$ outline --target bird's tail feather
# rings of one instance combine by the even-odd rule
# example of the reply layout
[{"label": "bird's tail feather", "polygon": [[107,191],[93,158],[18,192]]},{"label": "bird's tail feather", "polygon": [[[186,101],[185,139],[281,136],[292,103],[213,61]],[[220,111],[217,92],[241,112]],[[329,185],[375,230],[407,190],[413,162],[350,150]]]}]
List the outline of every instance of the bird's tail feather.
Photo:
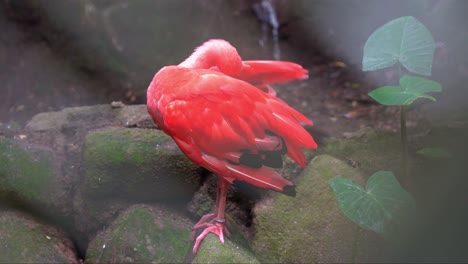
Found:
[{"label": "bird's tail feather", "polygon": [[238,166],[226,163],[226,166],[228,170],[236,179],[244,181],[256,186],[264,188],[268,188],[278,192],[280,192],[290,196],[295,196],[295,187],[293,183],[285,179],[279,174],[274,170],[264,166],[260,168],[256,169],[251,168],[243,166]]}]

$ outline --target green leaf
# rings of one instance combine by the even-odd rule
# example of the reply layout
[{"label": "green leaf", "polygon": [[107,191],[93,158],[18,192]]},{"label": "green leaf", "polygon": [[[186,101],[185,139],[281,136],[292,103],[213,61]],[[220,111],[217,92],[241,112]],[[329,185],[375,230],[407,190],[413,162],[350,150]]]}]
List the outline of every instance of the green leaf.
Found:
[{"label": "green leaf", "polygon": [[408,105],[412,103],[419,98],[426,98],[435,101],[437,100],[433,97],[425,93],[430,92],[440,92],[442,89],[440,83],[420,77],[411,75],[404,75],[400,80],[400,86],[387,86],[381,87],[369,93],[369,95],[378,102],[383,105]]},{"label": "green leaf", "polygon": [[392,172],[388,171],[380,171],[373,174],[368,181],[365,189],[355,183],[351,179],[343,178],[334,178],[329,181],[330,185],[336,195],[339,206],[343,213],[351,220],[363,228],[374,231],[382,235],[390,225],[398,222],[400,213],[405,209],[414,206],[414,202],[410,194],[403,189],[399,184]]},{"label": "green leaf", "polygon": [[434,55],[435,45],[433,38],[429,30],[415,18],[410,16],[405,16],[391,21],[374,31],[368,39],[364,47],[363,64],[363,71],[376,70],[392,66],[399,61],[406,69],[412,72],[423,75],[431,76],[432,64]]},{"label": "green leaf", "polygon": [[433,158],[441,159],[442,158],[450,158],[451,156],[451,155],[446,149],[438,148],[433,148],[427,147],[429,148],[423,148],[417,151],[416,153],[426,157]]}]

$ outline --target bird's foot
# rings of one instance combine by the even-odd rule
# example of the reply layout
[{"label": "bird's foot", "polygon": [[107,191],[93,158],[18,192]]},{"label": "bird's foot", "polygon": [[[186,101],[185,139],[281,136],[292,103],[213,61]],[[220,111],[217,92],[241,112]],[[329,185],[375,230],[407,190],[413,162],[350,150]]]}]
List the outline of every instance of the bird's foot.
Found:
[{"label": "bird's foot", "polygon": [[224,232],[229,238],[230,234],[228,228],[230,224],[227,220],[220,220],[216,218],[215,214],[207,214],[202,217],[195,225],[193,228],[192,235],[192,241],[195,237],[197,230],[204,228],[201,234],[196,238],[195,243],[193,249],[193,253],[196,253],[201,242],[210,232],[216,234],[219,238],[222,244],[224,244]]}]

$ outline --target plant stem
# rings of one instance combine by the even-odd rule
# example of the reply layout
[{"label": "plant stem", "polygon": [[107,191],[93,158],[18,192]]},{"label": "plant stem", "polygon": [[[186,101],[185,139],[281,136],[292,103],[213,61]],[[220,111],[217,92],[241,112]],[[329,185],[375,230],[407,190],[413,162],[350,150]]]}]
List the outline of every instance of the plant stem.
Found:
[{"label": "plant stem", "polygon": [[408,153],[407,132],[406,122],[407,116],[407,106],[401,106],[400,111],[401,116],[400,119],[401,140],[402,144],[402,153],[403,175],[403,181],[404,185],[408,188],[410,184],[411,180],[409,177],[410,177],[408,164]]},{"label": "plant stem", "polygon": [[361,231],[359,226],[357,225],[355,225],[355,234],[353,243],[352,247],[352,251],[351,262],[353,263],[357,263],[356,259],[358,254],[358,245],[360,237],[360,235]]},{"label": "plant stem", "polygon": [[[406,125],[407,115],[408,106],[404,105],[403,104],[400,108],[400,128],[402,148],[402,159],[403,173],[403,177],[402,182],[404,187],[409,188],[411,182],[409,170],[408,155],[407,129]],[[402,69],[402,65],[398,62],[398,75],[399,79],[401,78],[403,73]]]}]

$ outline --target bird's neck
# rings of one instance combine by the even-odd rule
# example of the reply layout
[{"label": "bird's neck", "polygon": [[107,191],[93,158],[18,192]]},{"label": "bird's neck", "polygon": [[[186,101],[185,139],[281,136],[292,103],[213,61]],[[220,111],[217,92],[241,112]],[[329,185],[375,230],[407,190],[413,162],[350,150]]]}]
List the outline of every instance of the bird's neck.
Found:
[{"label": "bird's neck", "polygon": [[242,65],[242,61],[236,49],[228,43],[224,41],[211,40],[198,48],[188,58],[177,66],[188,68],[199,69],[208,69],[217,70],[231,76],[237,75],[241,70]]},{"label": "bird's neck", "polygon": [[207,50],[196,50],[194,53],[181,63],[180,62],[179,66],[187,68],[200,69],[209,69],[212,67],[216,66],[210,55]]}]

